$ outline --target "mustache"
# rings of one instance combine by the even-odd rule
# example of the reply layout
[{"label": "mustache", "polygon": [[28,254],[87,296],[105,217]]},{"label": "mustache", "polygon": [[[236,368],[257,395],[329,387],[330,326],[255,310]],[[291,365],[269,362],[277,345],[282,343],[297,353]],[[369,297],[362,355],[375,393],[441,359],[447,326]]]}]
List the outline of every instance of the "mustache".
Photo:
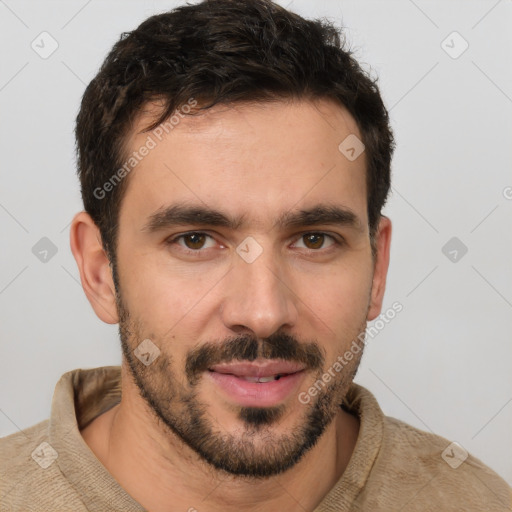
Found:
[{"label": "mustache", "polygon": [[247,334],[229,338],[222,343],[206,343],[189,352],[186,359],[185,369],[188,381],[192,385],[198,381],[200,375],[213,365],[235,361],[247,361],[252,362],[258,358],[283,360],[305,364],[308,370],[322,369],[325,359],[322,350],[316,341],[301,343],[293,336],[283,333],[276,333],[267,338],[260,339]]}]

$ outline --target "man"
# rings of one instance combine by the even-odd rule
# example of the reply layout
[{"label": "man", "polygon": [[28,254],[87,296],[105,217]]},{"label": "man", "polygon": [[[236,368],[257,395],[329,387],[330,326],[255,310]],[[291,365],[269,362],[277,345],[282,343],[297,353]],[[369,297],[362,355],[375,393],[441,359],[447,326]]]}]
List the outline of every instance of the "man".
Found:
[{"label": "man", "polygon": [[380,214],[389,189],[393,138],[378,88],[340,43],[340,34],[329,23],[307,21],[266,0],[212,0],[152,17],[118,41],[84,95],[76,127],[79,173],[85,210],[75,216],[71,229],[71,248],[79,267],[83,289],[100,320],[119,324],[123,354],[123,366],[74,371],[64,375],[56,387],[50,420],[2,440],[1,510],[187,511],[510,510],[510,490],[504,481],[474,457],[461,457],[461,447],[383,415],[372,393],[352,383],[362,356],[366,323],[381,314],[389,258],[391,222]]}]

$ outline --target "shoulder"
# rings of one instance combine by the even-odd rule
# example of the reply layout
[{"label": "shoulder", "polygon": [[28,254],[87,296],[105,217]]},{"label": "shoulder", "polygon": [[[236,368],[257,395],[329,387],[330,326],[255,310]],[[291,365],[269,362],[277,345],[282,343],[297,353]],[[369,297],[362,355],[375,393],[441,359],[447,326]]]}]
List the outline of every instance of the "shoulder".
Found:
[{"label": "shoulder", "polygon": [[22,510],[33,511],[56,509],[65,511],[69,510],[80,511],[86,510],[82,504],[74,498],[74,492],[55,462],[59,455],[55,449],[48,443],[48,427],[49,421],[45,420],[27,429],[0,439],[0,511],[18,511]]},{"label": "shoulder", "polygon": [[502,478],[478,459],[470,454],[461,446],[442,437],[413,427],[395,418],[384,417],[382,444],[372,473],[377,476],[374,484],[392,492],[395,488],[397,496],[401,496],[401,506],[409,510],[477,510],[498,511],[511,510],[511,488]]},{"label": "shoulder", "polygon": [[[31,455],[38,445],[44,441],[48,433],[48,425],[49,421],[45,420],[31,427],[0,439],[0,455],[2,474],[5,478],[2,478],[2,485],[6,482],[6,477],[10,477],[14,478],[16,473],[28,471],[31,465],[28,465],[29,460],[35,462]],[[9,474],[6,474],[6,470],[9,470]]]}]

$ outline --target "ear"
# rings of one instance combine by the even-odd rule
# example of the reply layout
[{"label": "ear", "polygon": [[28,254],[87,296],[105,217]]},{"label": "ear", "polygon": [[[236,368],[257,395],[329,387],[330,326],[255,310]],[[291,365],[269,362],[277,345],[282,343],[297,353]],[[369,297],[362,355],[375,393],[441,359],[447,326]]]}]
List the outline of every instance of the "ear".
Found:
[{"label": "ear", "polygon": [[115,298],[116,294],[108,258],[103,248],[100,232],[90,215],[85,212],[79,212],[72,220],[70,235],[70,246],[79,270],[82,286],[87,297],[97,316],[106,323],[111,324],[119,323]]},{"label": "ear", "polygon": [[377,253],[375,257],[373,281],[372,286],[370,307],[367,318],[368,321],[374,320],[381,312],[385,289],[387,273],[389,265],[391,238],[392,226],[389,218],[382,216],[380,220],[378,229],[376,235],[376,245]]}]

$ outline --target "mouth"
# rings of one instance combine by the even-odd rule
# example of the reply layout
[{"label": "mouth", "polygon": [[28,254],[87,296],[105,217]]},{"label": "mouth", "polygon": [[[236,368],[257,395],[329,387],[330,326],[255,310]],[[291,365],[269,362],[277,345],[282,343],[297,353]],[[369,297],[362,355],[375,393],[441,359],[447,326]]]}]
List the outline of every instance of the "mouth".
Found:
[{"label": "mouth", "polygon": [[281,403],[297,389],[305,374],[306,368],[304,364],[286,361],[274,360],[256,360],[252,362],[236,362],[211,366],[206,374],[228,400],[244,406],[263,407],[275,406]]},{"label": "mouth", "polygon": [[[282,377],[290,375],[291,374],[280,374],[269,376],[254,377],[246,376],[242,376],[234,375],[233,373],[233,377],[234,376],[239,378],[248,382],[254,382],[263,383],[278,380]],[[231,373],[226,375],[232,375]]]}]

